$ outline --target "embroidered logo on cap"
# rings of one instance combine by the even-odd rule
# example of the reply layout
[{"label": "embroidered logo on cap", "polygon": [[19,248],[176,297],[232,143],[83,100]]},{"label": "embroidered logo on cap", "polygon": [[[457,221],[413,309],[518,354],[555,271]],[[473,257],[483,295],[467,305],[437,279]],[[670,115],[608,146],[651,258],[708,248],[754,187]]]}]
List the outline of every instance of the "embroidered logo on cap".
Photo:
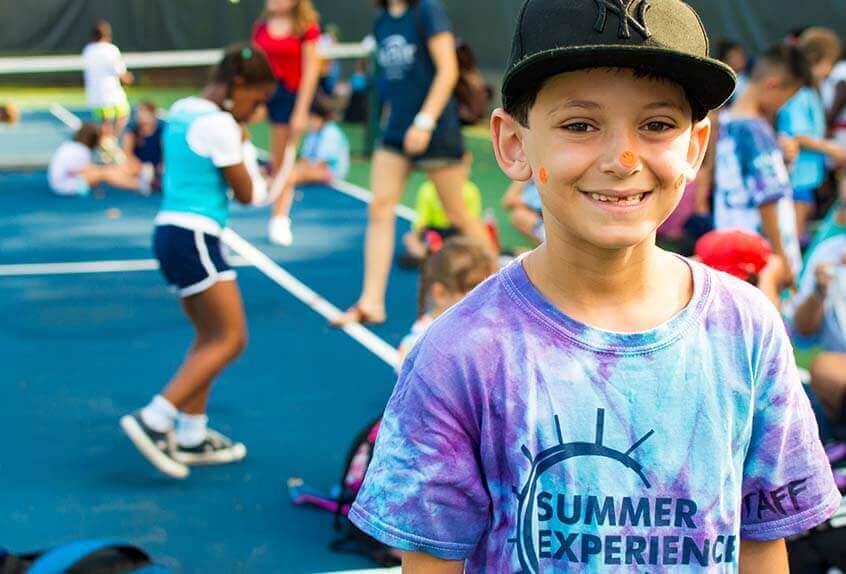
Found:
[{"label": "embroidered logo on cap", "polygon": [[644,39],[651,37],[645,19],[646,13],[651,7],[649,0],[594,0],[598,10],[597,19],[593,29],[600,34],[605,31],[609,11],[617,15],[619,19],[618,37],[627,39],[631,37],[631,27],[642,35]]}]

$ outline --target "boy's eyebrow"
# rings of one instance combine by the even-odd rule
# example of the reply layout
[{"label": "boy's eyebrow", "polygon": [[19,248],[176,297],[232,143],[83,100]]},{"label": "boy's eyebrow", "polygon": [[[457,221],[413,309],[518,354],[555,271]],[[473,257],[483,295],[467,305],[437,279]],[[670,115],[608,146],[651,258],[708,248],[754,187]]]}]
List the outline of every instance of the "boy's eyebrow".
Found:
[{"label": "boy's eyebrow", "polygon": [[651,110],[670,107],[678,110],[684,112],[684,108],[677,102],[670,100],[662,100],[647,104],[644,108],[646,110]]},{"label": "boy's eyebrow", "polygon": [[594,110],[602,107],[599,103],[587,100],[567,100],[556,105],[550,110],[549,115],[563,109],[574,108],[578,108]]}]

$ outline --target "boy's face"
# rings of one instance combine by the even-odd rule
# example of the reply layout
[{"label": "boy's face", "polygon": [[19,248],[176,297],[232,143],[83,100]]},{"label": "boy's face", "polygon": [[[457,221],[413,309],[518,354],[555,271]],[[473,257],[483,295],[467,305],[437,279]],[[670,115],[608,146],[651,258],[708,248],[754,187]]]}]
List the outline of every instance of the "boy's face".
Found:
[{"label": "boy's face", "polygon": [[763,113],[770,119],[774,120],[779,111],[785,104],[789,100],[794,96],[801,86],[799,82],[783,73],[776,72],[766,77],[762,83],[763,87],[760,91],[760,95],[759,104]]},{"label": "boy's face", "polygon": [[154,112],[145,107],[139,107],[136,113],[137,117],[136,119],[138,126],[143,129],[154,130],[157,123],[157,118]]},{"label": "boy's face", "polygon": [[557,239],[571,244],[608,249],[628,248],[653,239],[656,230],[677,206],[688,180],[695,176],[704,155],[710,131],[708,120],[693,125],[690,106],[681,87],[671,82],[637,77],[629,70],[594,69],[560,74],[545,83],[529,113],[529,127],[524,127],[499,109],[495,114],[493,122],[495,148],[500,165],[513,180],[524,180],[534,176],[542,197],[547,235],[550,241]]}]

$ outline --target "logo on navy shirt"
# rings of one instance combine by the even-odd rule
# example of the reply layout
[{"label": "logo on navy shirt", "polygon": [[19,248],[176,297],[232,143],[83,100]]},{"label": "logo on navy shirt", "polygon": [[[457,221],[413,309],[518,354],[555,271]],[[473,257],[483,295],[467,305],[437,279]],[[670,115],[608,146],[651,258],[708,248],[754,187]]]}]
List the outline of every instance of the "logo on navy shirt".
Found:
[{"label": "logo on navy shirt", "polygon": [[416,44],[410,44],[404,36],[400,35],[390,35],[381,44],[378,51],[378,62],[385,72],[386,76],[389,80],[401,79],[406,69],[414,64],[417,48]]}]

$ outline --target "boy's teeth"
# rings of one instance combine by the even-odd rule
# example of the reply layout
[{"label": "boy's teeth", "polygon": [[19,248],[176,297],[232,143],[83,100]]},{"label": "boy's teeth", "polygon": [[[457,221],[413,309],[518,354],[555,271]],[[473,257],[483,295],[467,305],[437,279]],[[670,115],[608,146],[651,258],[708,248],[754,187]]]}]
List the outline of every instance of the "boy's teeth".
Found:
[{"label": "boy's teeth", "polygon": [[634,205],[642,201],[644,194],[640,194],[623,198],[621,198],[606,196],[596,193],[590,193],[591,197],[595,200],[603,202],[616,203],[626,205]]}]

